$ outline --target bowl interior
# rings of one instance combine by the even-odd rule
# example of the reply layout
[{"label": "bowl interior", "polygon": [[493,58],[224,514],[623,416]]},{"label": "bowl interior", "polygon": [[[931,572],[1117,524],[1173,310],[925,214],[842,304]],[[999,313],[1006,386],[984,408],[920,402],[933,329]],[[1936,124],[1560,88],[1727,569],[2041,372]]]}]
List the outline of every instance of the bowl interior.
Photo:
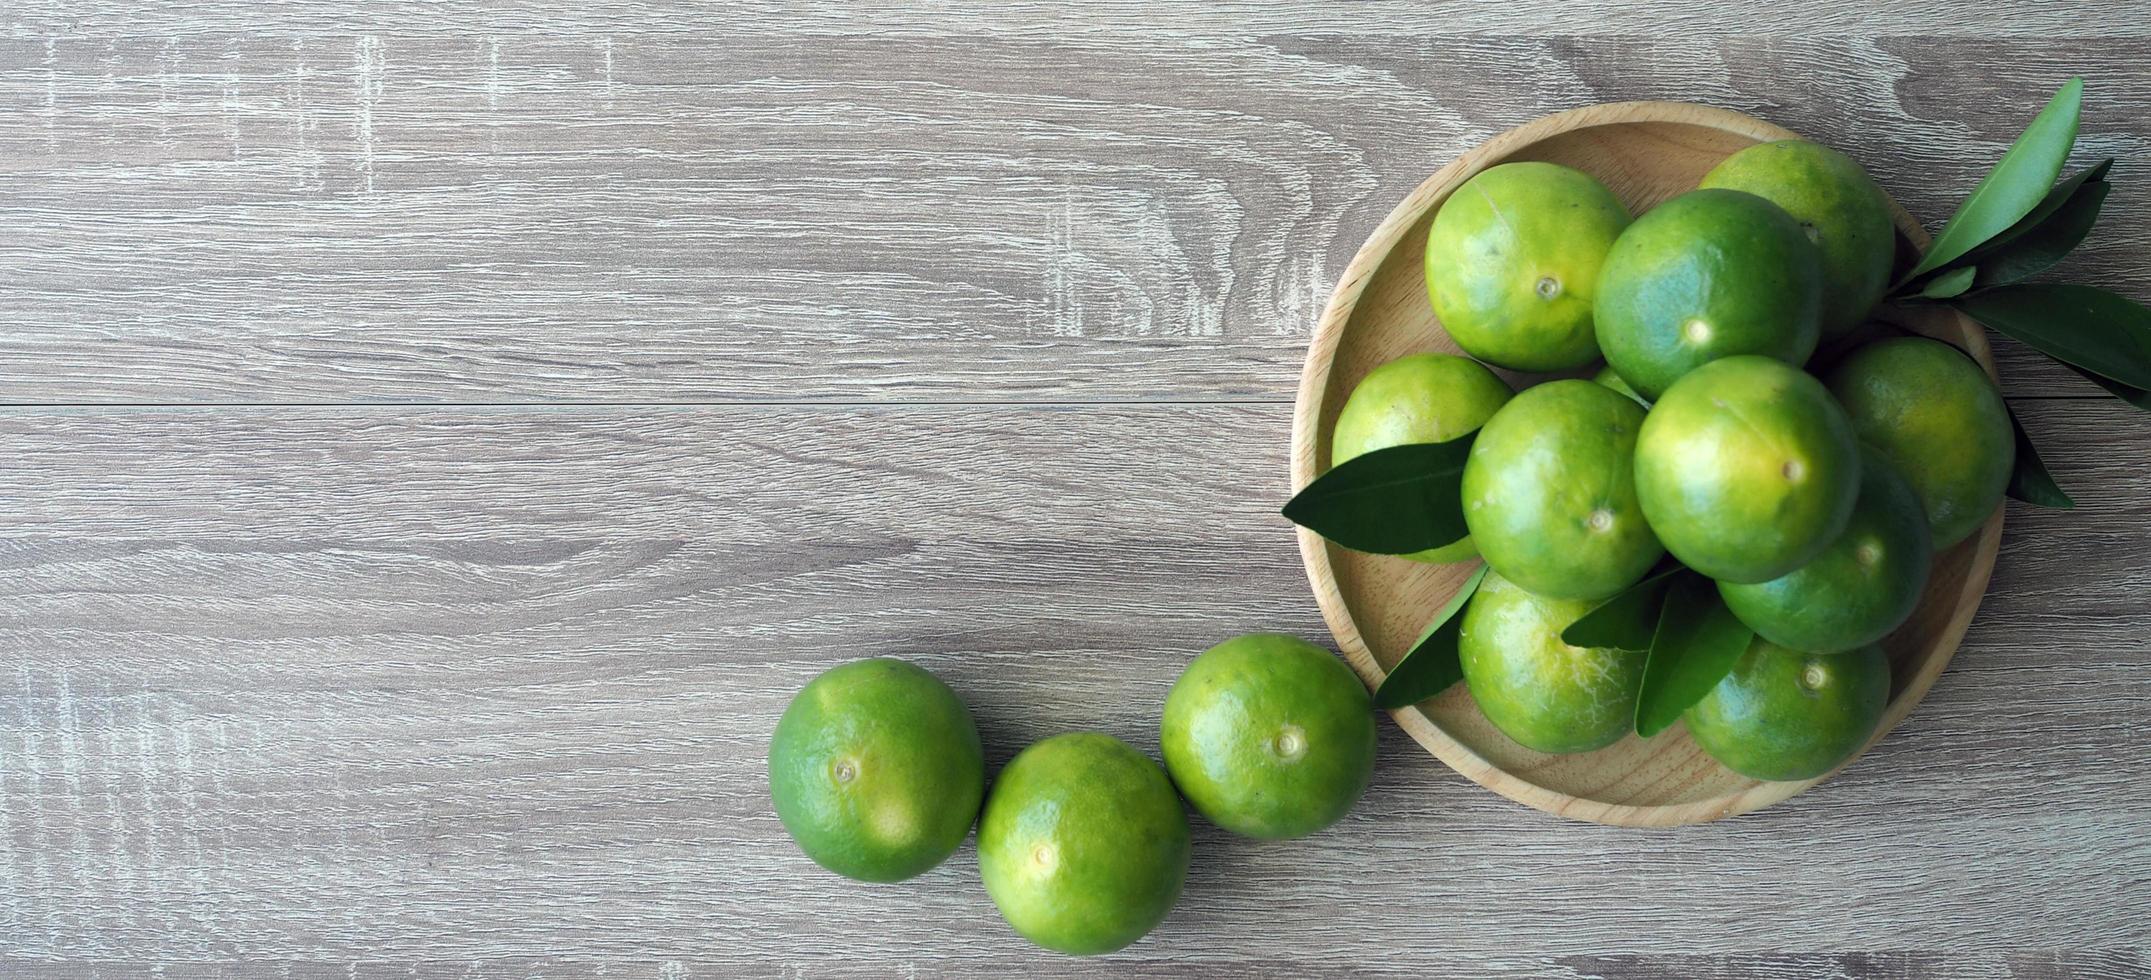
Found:
[{"label": "bowl interior", "polygon": [[[1346,398],[1366,372],[1400,355],[1431,350],[1458,352],[1429,306],[1424,287],[1423,254],[1429,222],[1449,191],[1483,168],[1509,161],[1547,161],[1575,167],[1600,179],[1636,213],[1692,187],[1716,161],[1748,144],[1792,134],[1737,113],[1680,104],[1647,103],[1597,107],[1545,118],[1496,138],[1422,184],[1370,239],[1332,300],[1314,344],[1300,398],[1294,486],[1302,486],[1328,465],[1328,435]],[[1621,824],[1658,825],[1698,822],[1766,806],[1814,783],[1758,783],[1727,771],[1699,749],[1679,725],[1647,741],[1633,736],[1596,752],[1555,757],[1526,749],[1492,728],[1460,684],[1434,699],[1396,713],[1399,722],[1436,755],[1466,775],[1514,799],[1563,815]],[[1398,661],[1433,613],[1466,579],[1476,563],[1436,566],[1342,549],[1302,530],[1302,546],[1318,598],[1346,656],[1372,685]],[[1892,699],[1877,738],[1916,704],[1953,653],[1984,590],[2001,530],[1999,513],[1977,535],[1938,557],[1928,589],[1913,619],[1886,643],[1895,677]],[[1975,325],[1946,311],[1908,316],[1901,326],[1958,344],[1993,370],[1984,339]],[[1901,255],[1926,238],[1916,223],[1897,208]],[[1520,388],[1545,377],[1501,372]]]}]

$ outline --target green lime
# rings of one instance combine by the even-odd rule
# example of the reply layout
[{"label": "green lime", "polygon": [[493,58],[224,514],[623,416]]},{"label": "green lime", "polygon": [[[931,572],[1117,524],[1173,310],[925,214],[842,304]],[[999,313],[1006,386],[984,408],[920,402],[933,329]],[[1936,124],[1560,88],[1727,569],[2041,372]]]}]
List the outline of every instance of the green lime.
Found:
[{"label": "green lime", "polygon": [[1894,257],[1895,231],[1886,194],[1855,161],[1835,150],[1807,141],[1787,140],[1754,145],[1731,155],[1706,174],[1699,186],[1744,191],[1767,199],[1787,212],[1818,247],[1824,277],[1819,331],[1826,341],[1849,333],[1879,301],[1887,287]]},{"label": "green lime", "polygon": [[1820,381],[1769,356],[1743,355],[1710,362],[1682,377],[1653,406],[1636,441],[1636,493],[1651,526],[1668,551],[1687,566],[1721,582],[1756,583],[1778,578],[1809,562],[1842,533],[1853,510],[1859,487],[1859,455],[1850,424]]},{"label": "green lime", "polygon": [[1928,338],[1906,337],[1880,341],[1854,350],[1829,373],[1828,386],[1842,404],[1858,437],[1878,449],[1895,464],[1922,500],[1937,551],[1961,542],[1986,522],[2001,503],[2015,464],[2015,441],[2009,415],[1998,389],[1978,364],[1953,346]]},{"label": "green lime", "polygon": [[1353,670],[1327,651],[1293,637],[1257,634],[1227,640],[1195,658],[1165,699],[1160,742],[1168,772],[1187,800],[1212,823],[1248,837],[1275,839],[1305,836],[1333,824],[1347,813],[1370,781],[1376,748],[1376,728],[1367,691]]},{"label": "green lime", "polygon": [[1454,191],[1437,212],[1428,235],[1425,269],[1431,303],[1445,330],[1465,352],[1495,365],[1523,371],[1556,371],[1580,367],[1598,356],[1591,317],[1602,265],[1610,247],[1630,221],[1626,208],[1602,184],[1583,172],[1548,162],[1501,164],[1479,173]]},{"label": "green lime", "polygon": [[1873,734],[1885,709],[1891,686],[1890,668],[1880,647],[1870,645],[1835,654],[1810,654],[1784,649],[1758,637],[1723,681],[1684,714],[1690,735],[1701,748],[1726,767],[1749,778],[1770,781],[1797,781],[1824,775],[1851,757]]},{"label": "green lime", "polygon": [[829,870],[859,880],[885,882],[910,878],[936,866],[959,847],[978,813],[985,779],[981,742],[969,712],[957,695],[929,672],[900,660],[878,657],[837,666],[815,677],[795,696],[779,720],[769,748],[770,788],[781,824],[810,858]]},{"label": "green lime", "polygon": [[1595,383],[1620,393],[1634,400],[1647,409],[1651,403],[1632,388],[1609,364],[1597,371],[1590,380]]},{"label": "green lime", "polygon": [[[1476,430],[1514,394],[1508,384],[1482,365],[1462,356],[1429,353],[1402,357],[1383,364],[1361,380],[1338,415],[1332,438],[1331,465],[1340,465],[1366,452],[1405,444],[1446,442]],[[1450,544],[1404,556],[1416,561],[1439,563],[1462,561],[1478,554],[1469,537]]]},{"label": "green lime", "polygon": [[1178,898],[1190,863],[1190,833],[1181,802],[1165,772],[1142,753],[1109,735],[1074,732],[1044,739],[1021,752],[999,772],[980,821],[978,848],[981,875],[987,891],[1006,921],[1021,935],[1042,947],[1079,956],[1113,952],[1134,942],[1163,920]]},{"label": "green lime", "polygon": [[1639,393],[1654,400],[1687,371],[1717,358],[1744,354],[1766,355],[1798,367],[1817,347],[1822,278],[1819,252],[1785,210],[1753,194],[1715,188],[1685,193],[1644,214],[1620,238],[1606,258],[1595,308],[1596,336],[1607,362]]},{"label": "green lime", "polygon": [[1468,690],[1486,718],[1517,743],[1541,752],[1564,753],[1594,750],[1616,742],[1632,729],[1646,655],[1617,649],[1575,647],[1562,642],[1561,631],[1596,606],[1595,602],[1537,597],[1490,571],[1467,605],[1459,632],[1458,651]]},{"label": "green lime", "polygon": [[1473,444],[1462,475],[1461,492],[1467,526],[1487,563],[1505,578],[1533,592],[1555,598],[1604,599],[1637,581],[1664,553],[1639,507],[1633,476],[1637,435],[1646,413],[1634,400],[1588,381],[1571,379],[1544,383],[1521,392],[1486,423]]},{"label": "green lime", "polygon": [[1740,620],[1769,641],[1794,650],[1829,654],[1877,642],[1892,632],[1914,612],[1927,580],[1933,550],[1925,515],[1917,496],[1891,463],[1870,447],[1862,447],[1861,480],[1857,500],[1845,530],[1815,558],[1782,577],[1756,584],[1718,584],[1726,605]]}]

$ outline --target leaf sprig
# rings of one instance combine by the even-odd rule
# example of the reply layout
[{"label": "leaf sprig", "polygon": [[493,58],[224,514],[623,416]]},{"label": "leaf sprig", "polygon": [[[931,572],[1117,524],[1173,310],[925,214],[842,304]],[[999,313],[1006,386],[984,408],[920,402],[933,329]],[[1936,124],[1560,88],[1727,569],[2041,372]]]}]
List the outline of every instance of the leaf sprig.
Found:
[{"label": "leaf sprig", "polygon": [[1371,451],[1331,468],[1296,494],[1283,508],[1284,517],[1350,549],[1379,554],[1408,554],[1453,543],[1467,536],[1461,501],[1461,475],[1477,429],[1459,438],[1441,443],[1406,444]]},{"label": "leaf sprig", "polygon": [[2079,127],[2083,87],[2081,78],[2072,78],[2060,89],[1990,173],[1973,190],[1905,279],[1913,280],[1928,272],[1948,268],[1949,264],[2005,232],[2039,206],[2054,183],[2074,143]]},{"label": "leaf sprig", "polygon": [[1460,614],[1483,581],[1488,569],[1482,564],[1443,606],[1400,661],[1379,684],[1373,695],[1375,706],[1386,709],[1398,709],[1437,695],[1463,678],[1458,643],[1462,620]]},{"label": "leaf sprig", "polygon": [[1728,675],[1754,639],[1754,633],[1725,606],[1714,582],[1697,573],[1685,570],[1670,581],[1651,642],[1635,711],[1635,730],[1646,739],[1674,724],[1688,708],[1708,694]]},{"label": "leaf sprig", "polygon": [[[2084,85],[2079,77],[2066,82],[1957,210],[1919,262],[1900,280],[1890,296],[1905,302],[1942,302],[1993,330],[2042,353],[2136,407],[2151,412],[2151,310],[2124,295],[2088,285],[2026,282],[2050,269],[2087,239],[2112,188],[2107,178],[2114,160],[2104,159],[2066,179],[2056,180],[2073,148],[2079,128]],[[2018,448],[2009,496],[2038,506],[2070,508],[2074,503],[2058,486],[2012,413]]]}]

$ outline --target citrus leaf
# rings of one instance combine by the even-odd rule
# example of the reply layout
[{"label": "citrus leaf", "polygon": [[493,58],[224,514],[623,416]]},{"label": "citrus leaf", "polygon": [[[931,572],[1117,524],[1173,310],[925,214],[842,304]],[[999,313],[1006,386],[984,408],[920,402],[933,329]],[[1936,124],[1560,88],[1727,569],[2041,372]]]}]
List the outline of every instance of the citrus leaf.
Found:
[{"label": "citrus leaf", "polygon": [[1443,606],[1405,655],[1378,685],[1373,697],[1375,706],[1386,709],[1398,709],[1437,695],[1462,678],[1458,647],[1461,622],[1460,612],[1478,588],[1487,573],[1487,567],[1482,565]]},{"label": "citrus leaf", "polygon": [[2075,503],[2058,485],[2047,470],[2015,412],[2011,409],[2009,413],[2015,438],[2015,465],[2007,490],[2009,497],[2038,506],[2059,509],[2073,509]]},{"label": "citrus leaf", "polygon": [[1983,324],[2067,364],[2138,389],[2151,390],[2151,311],[2127,298],[2097,287],[2066,284],[2015,284],[1973,292],[1949,301],[1955,308]]},{"label": "citrus leaf", "polygon": [[1592,609],[1563,630],[1561,638],[1564,643],[1575,647],[1608,648],[1637,652],[1649,650],[1667,589],[1667,579],[1683,567],[1669,556],[1640,581]]},{"label": "citrus leaf", "polygon": [[2052,188],[2075,141],[2080,119],[2083,84],[2081,77],[2067,81],[1953,215],[1920,261],[1904,278],[1911,279],[1959,257],[2000,234],[2031,212]]},{"label": "citrus leaf", "polygon": [[1342,546],[1360,551],[1384,554],[1407,554],[1452,543],[1467,535],[1461,504],[1460,475],[1477,431],[1447,442],[1400,445],[1369,452],[1330,469],[1296,494],[1281,511],[1286,518]]},{"label": "citrus leaf", "polygon": [[1672,579],[1651,644],[1636,708],[1635,726],[1639,735],[1648,738],[1670,726],[1690,707],[1706,695],[1728,674],[1754,638],[1752,630],[1738,620],[1724,604],[1713,581],[1689,571]]},{"label": "citrus leaf", "polygon": [[2100,181],[2084,185],[2061,208],[2041,224],[1980,259],[1976,267],[1978,284],[1981,288],[2018,282],[2047,270],[2083,242],[2096,222],[2110,187],[2108,183]]},{"label": "citrus leaf", "polygon": [[2062,365],[2105,390],[2110,394],[2142,410],[2151,411],[2151,392],[2127,386],[2068,364]]},{"label": "citrus leaf", "polygon": [[1957,296],[1965,292],[1970,286],[1980,270],[1975,266],[1966,266],[1941,273],[1928,282],[1918,294],[1921,298],[1934,299],[1945,299]]},{"label": "citrus leaf", "polygon": [[2065,204],[2076,196],[2085,184],[2103,182],[2113,163],[2114,158],[2108,158],[2056,184],[2032,211],[2009,228],[1958,259],[1943,264],[1943,268],[1973,263],[2044,223]]}]

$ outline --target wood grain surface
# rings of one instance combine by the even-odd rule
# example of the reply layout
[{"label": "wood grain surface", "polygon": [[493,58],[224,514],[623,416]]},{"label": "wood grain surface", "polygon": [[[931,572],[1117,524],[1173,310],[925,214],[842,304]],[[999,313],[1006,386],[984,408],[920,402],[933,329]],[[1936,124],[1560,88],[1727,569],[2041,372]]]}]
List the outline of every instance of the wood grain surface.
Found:
[{"label": "wood grain surface", "polygon": [[[1688,31],[1646,38],[1354,35],[1095,37],[799,35],[580,38],[414,34],[287,38],[209,28],[175,36],[0,36],[0,260],[11,294],[0,314],[0,402],[580,402],[1289,399],[1308,328],[1366,230],[1426,175],[1478,140],[1550,110],[1637,97],[1704,101],[1746,111],[1854,152],[1915,215],[1937,224],[2014,136],[2059,76],[2081,71],[2092,87],[2079,156],[2123,159],[2101,235],[2063,270],[2151,294],[2151,197],[2128,189],[2129,161],[2150,159],[2151,38],[1830,37],[1793,41]],[[2002,372],[2032,389],[2088,394],[2086,385],[2005,344]]]},{"label": "wood grain surface", "polygon": [[1149,940],[1101,961],[1039,954],[1003,926],[979,886],[971,849],[908,885],[859,886],[814,869],[788,842],[766,804],[765,738],[789,695],[818,670],[861,655],[898,654],[940,672],[975,708],[995,766],[1038,736],[1103,729],[1154,752],[1157,705],[1188,658],[1232,633],[1269,628],[1327,640],[1283,520],[1291,397],[1309,331],[1337,272],[1396,198],[1478,139],[1547,111],[1624,98],[1701,99],[1845,146],[1932,226],[2065,73],[2091,83],[2080,160],[2116,155],[2119,188],[2093,244],[2061,271],[2151,299],[2151,204],[2129,175],[2151,163],[2151,18],[2141,4],[1516,2],[1512,4],[693,4],[652,0],[331,3],[326,0],[21,0],[0,6],[0,776],[0,977],[17,978],[1408,976],[1602,978],[2131,978],[2151,975],[2151,488],[2151,420],[1998,343],[2008,393],[2083,508],[2064,514],[2012,507],[1992,591],[1957,659],[1912,717],[1845,774],[1780,807],[1704,827],[1635,831],[1564,821],[1508,802],[1451,773],[1386,722],[1375,786],[1344,824],[1300,843],[1238,841],[1196,821],[1197,860],[1182,904]]}]

